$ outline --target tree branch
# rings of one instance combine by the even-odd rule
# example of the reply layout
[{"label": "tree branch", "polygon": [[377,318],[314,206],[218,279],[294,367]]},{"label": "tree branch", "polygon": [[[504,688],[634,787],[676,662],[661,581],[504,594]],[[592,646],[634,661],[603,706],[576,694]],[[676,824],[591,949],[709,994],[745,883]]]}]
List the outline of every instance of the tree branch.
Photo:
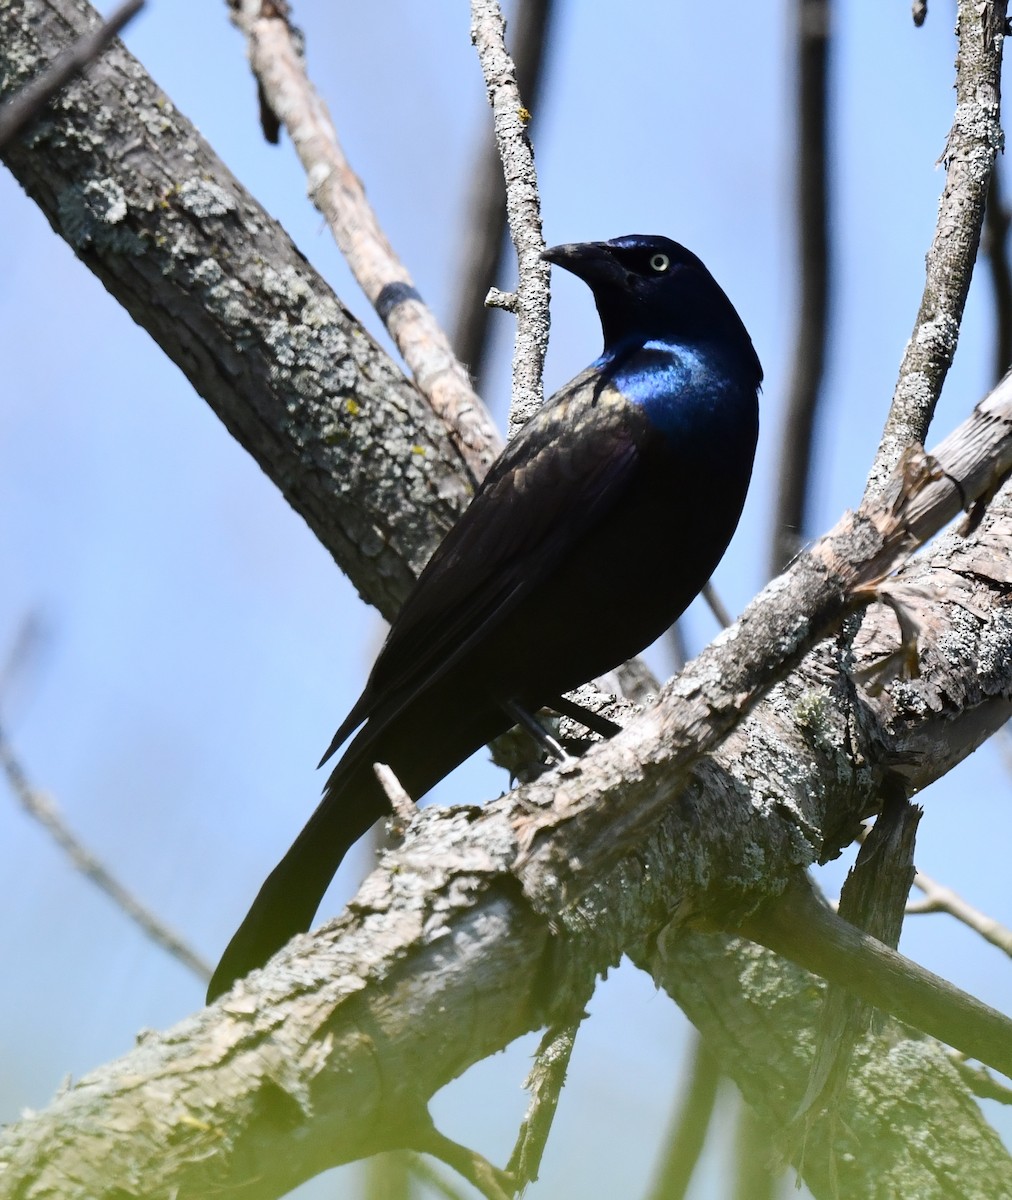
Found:
[{"label": "tree branch", "polygon": [[68,82],[87,68],[109,45],[143,6],[145,0],[125,0],[99,29],[80,36],[77,42],[62,53],[43,74],[25,85],[20,91],[5,101],[0,109],[0,149],[27,126]]},{"label": "tree branch", "polygon": [[795,187],[800,286],[797,308],[794,354],[776,477],[779,481],[770,558],[770,576],[777,574],[800,548],[805,527],[814,427],[820,397],[828,332],[830,269],[828,202],[828,126],[827,103],[831,7],[828,0],[795,0],[797,155]]},{"label": "tree branch", "polygon": [[384,234],[360,182],[347,161],[324,102],[308,78],[304,56],[296,44],[285,12],[262,0],[230,0],[233,22],[246,34],[250,64],[269,107],[286,128],[307,174],[310,199],[327,221],[336,242],[356,278],[390,334],[419,387],[444,423],[476,480],[480,480],[502,447],[502,440],[484,404],[473,390],[466,370],[456,358],[448,339],[418,292],[411,277]]},{"label": "tree branch", "polygon": [[926,280],[914,329],[906,348],[880,446],[868,478],[865,497],[878,493],[906,449],[924,441],[954,353],[980,239],[991,174],[1003,137],[1000,122],[1000,79],[1007,0],[959,0],[957,25],[956,112],[943,155],[947,175],[932,243],[927,255]]},{"label": "tree branch", "polygon": [[[753,600],[737,623],[721,635],[662,690],[661,703],[642,719],[655,721],[657,757],[638,746],[636,763],[620,757],[633,749],[626,729],[603,748],[593,748],[573,767],[534,783],[516,827],[522,853],[516,871],[537,910],[556,913],[578,897],[587,877],[574,878],[572,863],[596,862],[602,871],[628,852],[669,801],[671,783],[738,723],[766,690],[796,666],[805,652],[848,614],[875,595],[875,588],[888,572],[961,510],[997,485],[1012,467],[1012,372],[977,407],[969,419],[926,456],[908,453],[878,496],[847,515]],[[601,765],[598,786],[588,789],[583,778]],[[563,828],[567,831],[562,840],[544,835]]]},{"label": "tree branch", "polygon": [[1012,956],[1012,930],[974,907],[954,891],[918,870],[914,877],[914,884],[923,894],[923,900],[909,902],[906,911],[912,914],[945,912],[963,923],[991,944]]},{"label": "tree branch", "polygon": [[531,115],[524,106],[516,82],[516,70],[505,46],[505,22],[497,0],[471,0],[471,36],[478,53],[494,118],[495,135],[505,177],[507,214],[511,237],[517,254],[519,283],[516,298],[517,329],[513,362],[513,381],[508,438],[527,421],[542,404],[542,370],[547,347],[549,323],[549,266],[541,257],[544,246],[533,152],[526,130]]},{"label": "tree branch", "polygon": [[68,858],[73,866],[111,899],[114,904],[154,942],[206,983],[211,977],[211,967],[163,922],[134,896],[69,829],[54,802],[31,785],[3,730],[0,726],[0,766],[11,788],[25,812],[43,827]]},{"label": "tree branch", "polygon": [[[506,229],[506,195],[502,165],[494,135],[484,140],[475,165],[468,209],[467,228],[463,243],[461,283],[457,290],[458,298],[453,341],[461,360],[468,365],[480,388],[487,358],[490,308],[485,303],[487,294],[496,282],[502,264]],[[512,28],[514,57],[519,95],[525,98],[531,117],[532,128],[537,115],[549,31],[553,15],[553,0],[520,0]]]},{"label": "tree branch", "polygon": [[[249,451],[367,599],[390,619],[436,543],[466,504],[471,492],[463,462],[431,408],[339,301],[274,220],[255,202],[121,44],[114,44],[85,77],[70,85],[30,136],[10,142],[2,158],[62,237],[182,371],[240,444]],[[0,63],[9,95],[99,20],[84,0],[32,0],[0,7]]]},{"label": "tree branch", "polygon": [[[880,1035],[866,1037],[857,1047],[847,1084],[836,1110],[810,1122],[797,1170],[817,1200],[856,1200],[867,1197],[993,1197],[1012,1194],[1012,1160],[961,1083],[943,1048],[892,1025]],[[821,989],[817,980],[755,944],[739,939],[684,933],[661,944],[655,977],[697,1026],[716,1053],[721,1069],[732,1078],[753,1110],[761,1117],[775,1145],[776,1131],[788,1127],[805,1090],[818,1027]]]}]

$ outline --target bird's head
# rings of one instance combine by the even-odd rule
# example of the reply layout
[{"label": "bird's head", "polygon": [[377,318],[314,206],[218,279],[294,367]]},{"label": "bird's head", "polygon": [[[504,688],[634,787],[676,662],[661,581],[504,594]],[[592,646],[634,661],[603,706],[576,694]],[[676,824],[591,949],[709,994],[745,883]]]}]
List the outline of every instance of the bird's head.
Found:
[{"label": "bird's head", "polygon": [[720,340],[754,367],[756,387],[762,381],[762,369],[749,336],[733,305],[699,258],[683,246],[663,236],[629,235],[607,241],[564,244],[543,251],[543,258],[576,274],[590,286],[602,323],[606,351],[632,340]]}]

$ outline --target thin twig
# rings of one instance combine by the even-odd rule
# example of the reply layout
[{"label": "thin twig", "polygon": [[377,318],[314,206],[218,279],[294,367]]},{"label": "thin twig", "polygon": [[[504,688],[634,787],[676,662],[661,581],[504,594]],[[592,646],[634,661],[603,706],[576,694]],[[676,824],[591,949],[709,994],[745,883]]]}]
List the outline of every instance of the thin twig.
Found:
[{"label": "thin twig", "polygon": [[947,1055],[966,1086],[973,1094],[981,1098],[991,1099],[1007,1106],[1012,1106],[1012,1088],[996,1080],[986,1068],[979,1064],[970,1061],[965,1054],[950,1049]]},{"label": "thin twig", "polygon": [[14,793],[26,812],[42,825],[79,871],[106,894],[121,911],[138,925],[146,936],[164,949],[206,983],[211,977],[211,967],[161,921],[147,910],[100,862],[67,828],[54,802],[32,786],[11,747],[2,728],[0,728],[0,765]]},{"label": "thin twig", "polygon": [[407,792],[394,772],[386,763],[376,762],[372,764],[374,773],[391,805],[394,821],[402,830],[407,828],[418,814],[418,806]]},{"label": "thin twig", "polygon": [[1012,364],[1012,270],[1009,259],[1009,229],[1012,218],[1002,196],[1001,172],[997,163],[992,171],[985,215],[983,249],[987,258],[994,296],[996,328],[995,333],[995,357],[993,371],[995,380],[999,379]]},{"label": "thin twig", "polygon": [[537,1180],[544,1152],[557,1110],[559,1100],[571,1059],[577,1033],[585,1016],[584,1006],[590,997],[591,988],[582,998],[577,1019],[564,1025],[550,1027],[543,1036],[530,1072],[524,1082],[530,1101],[507,1166],[507,1173],[511,1176],[518,1191]]},{"label": "thin twig", "polygon": [[931,247],[927,256],[926,280],[914,329],[905,351],[884,432],[866,487],[866,497],[877,494],[907,447],[924,442],[946,374],[952,362],[980,237],[992,168],[1003,138],[999,117],[1001,63],[1007,0],[959,0],[957,25],[956,112],[943,155],[947,175]]},{"label": "thin twig", "polygon": [[1012,930],[972,906],[954,891],[918,870],[914,877],[914,885],[925,895],[921,901],[910,901],[905,911],[910,914],[919,914],[944,912],[968,926],[991,944],[1012,956]]},{"label": "thin twig", "polygon": [[667,631],[665,638],[670,655],[672,673],[678,673],[690,659],[684,632],[684,623],[679,619]]},{"label": "thin twig", "polygon": [[[459,357],[469,367],[480,393],[489,345],[489,308],[485,298],[497,280],[503,262],[506,237],[506,195],[501,162],[494,136],[486,136],[473,173],[465,236],[462,240],[464,266],[452,341]],[[511,40],[519,90],[532,114],[531,127],[536,117],[544,71],[545,51],[553,10],[553,0],[519,0]]]},{"label": "thin twig", "polygon": [[733,625],[733,619],[729,611],[722,601],[712,582],[708,581],[703,588],[701,594],[718,624],[725,629]]},{"label": "thin twig", "polygon": [[531,115],[524,106],[516,82],[516,69],[505,47],[505,21],[497,0],[471,0],[471,39],[477,50],[493,114],[496,141],[505,176],[507,219],[518,260],[517,329],[513,361],[513,378],[508,437],[521,427],[542,403],[542,371],[548,338],[549,265],[540,257],[544,248],[534,157],[526,129]]},{"label": "thin twig", "polygon": [[309,197],[327,221],[336,242],[355,277],[385,325],[418,386],[446,426],[476,480],[481,478],[503,445],[486,408],[472,388],[466,370],[456,358],[446,336],[418,292],[407,269],[394,252],[366,198],[362,184],[349,165],[324,102],[308,78],[301,49],[283,10],[259,0],[231,0],[232,19],[247,37],[250,64],[269,107],[286,128],[307,174]]},{"label": "thin twig", "polygon": [[[429,1161],[420,1154],[414,1151],[404,1155],[410,1165],[411,1175],[420,1182],[426,1185],[446,1200],[468,1200],[462,1188],[458,1188],[443,1174],[435,1169]],[[392,1199],[384,1192],[382,1200]],[[405,1152],[393,1152],[401,1155]]]},{"label": "thin twig", "polygon": [[770,553],[769,574],[777,575],[798,550],[806,525],[815,420],[821,396],[827,342],[830,282],[827,86],[830,45],[830,5],[828,0],[795,0],[797,151],[795,194],[800,279],[793,365],[782,434],[777,475],[779,482]]},{"label": "thin twig", "polygon": [[716,1061],[700,1037],[694,1035],[688,1070],[688,1077],[679,1089],[678,1103],[664,1140],[663,1153],[646,1200],[679,1200],[686,1195],[693,1174],[702,1152],[706,1136],[712,1122],[721,1075]]},{"label": "thin twig", "polygon": [[63,53],[38,77],[0,107],[0,149],[25,128],[63,87],[95,60],[144,5],[144,0],[126,0],[100,27],[83,36]]},{"label": "thin twig", "polygon": [[510,1200],[515,1195],[509,1175],[498,1168],[478,1152],[446,1137],[430,1122],[421,1122],[409,1148],[435,1157],[456,1171],[488,1200]]}]

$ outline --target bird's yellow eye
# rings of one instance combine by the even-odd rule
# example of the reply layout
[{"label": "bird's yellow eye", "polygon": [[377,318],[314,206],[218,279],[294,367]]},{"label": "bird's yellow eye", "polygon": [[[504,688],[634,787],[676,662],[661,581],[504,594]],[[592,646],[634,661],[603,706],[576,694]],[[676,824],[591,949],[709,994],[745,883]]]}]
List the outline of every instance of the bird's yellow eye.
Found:
[{"label": "bird's yellow eye", "polygon": [[652,270],[658,273],[664,273],[670,265],[668,256],[662,253],[657,253],[650,258],[649,263]]}]

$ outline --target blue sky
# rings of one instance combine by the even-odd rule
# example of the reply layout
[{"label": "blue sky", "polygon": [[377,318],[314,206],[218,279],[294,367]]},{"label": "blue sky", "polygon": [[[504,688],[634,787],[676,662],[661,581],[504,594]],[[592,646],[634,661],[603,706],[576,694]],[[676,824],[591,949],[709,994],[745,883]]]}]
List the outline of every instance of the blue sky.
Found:
[{"label": "blue sky", "polygon": [[[360,689],[383,628],[275,490],[153,344],[80,265],[6,173],[0,173],[0,346],[5,364],[0,433],[0,661],[29,617],[42,628],[37,650],[0,698],[3,723],[34,783],[55,798],[72,828],[152,907],[210,960],[218,954],[262,880],[315,804],[322,781],[313,766]],[[736,6],[733,23],[715,20],[708,5],[632,0],[624,6],[561,4],[534,136],[549,243],[657,231],[686,243],[704,259],[742,313],[766,370],[758,468],[740,531],[715,578],[727,605],[738,612],[763,582],[779,418],[789,368],[796,278],[792,234],[792,77],[785,3]],[[833,227],[836,280],[826,399],[814,474],[814,535],[859,499],[918,303],[943,174],[936,166],[953,115],[953,6],[936,3],[920,31],[899,4],[839,6],[833,69]],[[309,65],[385,229],[439,316],[452,319],[470,167],[489,118],[463,3],[358,5],[299,0],[294,17],[306,31]],[[62,1079],[128,1050],[139,1028],[167,1026],[201,1004],[202,986],[141,936],[0,791],[0,861],[8,899],[0,925],[4,1077],[0,1120],[46,1103]],[[684,1043],[684,1020],[646,978],[623,966],[600,988],[581,1038],[543,1174],[543,1195],[634,1196],[652,1161]],[[312,207],[291,146],[268,147],[261,138],[241,37],[227,23],[226,6],[152,0],[125,40],[161,85],[369,328],[379,328]],[[1009,770],[991,744],[924,796],[918,864],[1006,922]],[[533,1041],[479,1066],[436,1104],[445,1132],[503,1160],[525,1101],[519,1089]],[[1008,963],[945,917],[909,920],[903,950],[1006,1012],[1012,1007]],[[960,420],[991,383],[992,297],[980,271],[931,441]],[[556,388],[599,352],[600,333],[588,291],[556,271],[546,388]],[[486,397],[504,425],[512,318],[495,313],[497,351]],[[505,781],[479,762],[440,788],[443,800],[495,794]],[[687,634],[697,650],[715,631],[706,609],[690,610]],[[355,885],[353,869],[340,876],[322,912],[333,912]],[[838,863],[824,873],[831,893],[843,876]],[[721,1178],[715,1149],[706,1180]]]}]

